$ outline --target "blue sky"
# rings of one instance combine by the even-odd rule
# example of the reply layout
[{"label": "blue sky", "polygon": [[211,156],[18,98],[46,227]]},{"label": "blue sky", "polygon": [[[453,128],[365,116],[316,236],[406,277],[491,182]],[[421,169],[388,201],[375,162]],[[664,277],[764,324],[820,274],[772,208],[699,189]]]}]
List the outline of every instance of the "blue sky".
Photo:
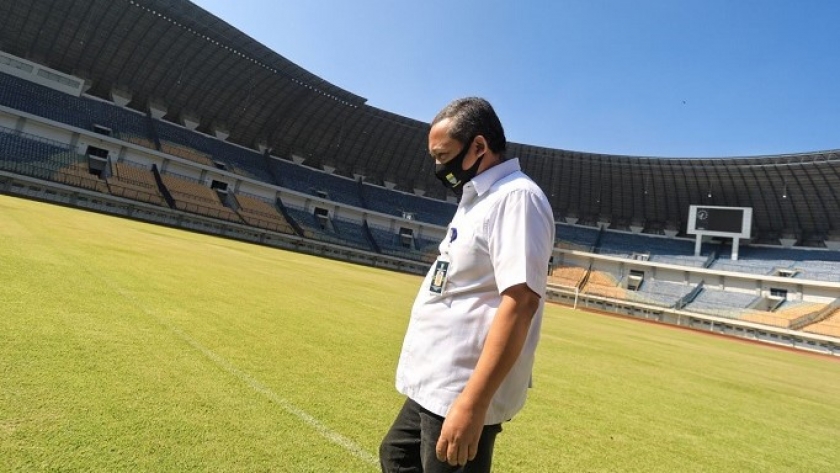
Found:
[{"label": "blue sky", "polygon": [[840,17],[840,0],[790,0],[583,0],[565,1],[430,0],[419,2],[392,0],[198,0],[194,2],[285,57],[335,85],[368,99],[369,105],[426,122],[451,99],[467,95],[480,95],[491,101],[501,117],[509,141],[570,150],[641,156],[688,157],[746,156],[840,149],[840,43],[837,22]]}]

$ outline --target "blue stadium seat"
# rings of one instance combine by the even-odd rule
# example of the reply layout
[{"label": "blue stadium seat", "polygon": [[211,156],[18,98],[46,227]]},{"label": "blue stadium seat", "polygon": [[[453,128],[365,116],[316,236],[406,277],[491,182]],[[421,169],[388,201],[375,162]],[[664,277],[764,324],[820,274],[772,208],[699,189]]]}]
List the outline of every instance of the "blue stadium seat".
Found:
[{"label": "blue stadium seat", "polygon": [[752,294],[735,292],[715,289],[703,288],[694,300],[685,307],[685,310],[724,317],[737,318],[761,297]]},{"label": "blue stadium seat", "polygon": [[76,153],[66,145],[22,133],[18,133],[10,129],[0,127],[0,169],[46,180],[56,180],[54,176],[60,169],[71,166],[82,161],[85,157]]},{"label": "blue stadium seat", "polygon": [[579,247],[587,251],[591,251],[594,247],[598,238],[599,230],[598,228],[573,225],[562,223],[557,223],[555,230],[556,238],[559,242],[568,244]]},{"label": "blue stadium seat", "polygon": [[693,285],[672,282],[652,280],[644,280],[638,291],[628,291],[628,295],[634,300],[654,305],[669,307],[675,306],[678,301],[689,294],[694,289]]},{"label": "blue stadium seat", "polygon": [[435,258],[438,254],[437,249],[439,242],[416,237],[411,240],[410,244],[406,244],[399,234],[390,230],[373,226],[369,226],[370,232],[380,249],[381,253],[393,256],[420,261],[429,261]]},{"label": "blue stadium seat", "polygon": [[93,131],[95,124],[110,128],[114,137],[129,141],[133,136],[149,142],[147,119],[142,113],[129,110],[107,102],[89,97],[76,97],[0,72],[0,104],[21,111],[79,128]]},{"label": "blue stadium seat", "polygon": [[416,220],[441,226],[447,226],[454,215],[457,207],[451,203],[396,191],[365,183],[362,187],[363,199],[369,209],[382,213],[402,217],[409,216]]},{"label": "blue stadium seat", "polygon": [[286,212],[304,232],[304,237],[334,244],[356,248],[368,251],[374,251],[370,243],[364,235],[363,227],[358,223],[335,219],[330,219],[330,224],[332,228],[323,226],[314,213],[290,206],[285,206]]},{"label": "blue stadium seat", "polygon": [[[154,123],[162,145],[167,144],[173,144],[177,147],[186,147],[186,153],[180,156],[208,165],[213,165],[217,162],[222,164],[225,170],[271,184],[275,183],[262,154],[220,140],[161,120],[155,120]],[[195,154],[189,153],[189,150],[195,150]],[[173,154],[179,155],[178,151],[173,151]]]},{"label": "blue stadium seat", "polygon": [[364,208],[359,192],[359,184],[351,179],[331,174],[286,161],[272,158],[269,163],[280,186],[309,195],[323,197],[333,201],[360,208]]}]

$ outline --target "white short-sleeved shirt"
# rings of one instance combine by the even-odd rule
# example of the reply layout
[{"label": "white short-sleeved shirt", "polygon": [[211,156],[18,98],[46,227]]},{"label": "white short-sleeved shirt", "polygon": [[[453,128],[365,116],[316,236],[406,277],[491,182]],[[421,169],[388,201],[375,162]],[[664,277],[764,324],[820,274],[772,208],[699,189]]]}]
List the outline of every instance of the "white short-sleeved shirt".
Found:
[{"label": "white short-sleeved shirt", "polygon": [[[504,290],[523,282],[541,298],[522,352],[493,398],[485,419],[485,425],[501,423],[512,418],[523,406],[529,385],[542,317],[548,265],[553,246],[555,228],[551,207],[542,190],[522,172],[517,159],[512,158],[486,170],[466,184],[457,211],[439,248],[441,254],[423,281],[414,303],[397,370],[396,389],[436,415],[446,416],[451,405],[464,388],[476,365]],[[444,285],[440,293],[431,290],[439,261],[449,262]]]}]

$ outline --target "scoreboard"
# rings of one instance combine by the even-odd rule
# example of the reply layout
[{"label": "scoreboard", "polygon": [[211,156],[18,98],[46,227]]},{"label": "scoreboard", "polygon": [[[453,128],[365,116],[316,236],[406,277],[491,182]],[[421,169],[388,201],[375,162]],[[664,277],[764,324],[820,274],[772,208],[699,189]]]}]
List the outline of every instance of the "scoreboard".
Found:
[{"label": "scoreboard", "polygon": [[716,236],[734,238],[751,238],[752,208],[746,207],[736,207],[702,206],[690,205],[687,233],[692,234]]}]

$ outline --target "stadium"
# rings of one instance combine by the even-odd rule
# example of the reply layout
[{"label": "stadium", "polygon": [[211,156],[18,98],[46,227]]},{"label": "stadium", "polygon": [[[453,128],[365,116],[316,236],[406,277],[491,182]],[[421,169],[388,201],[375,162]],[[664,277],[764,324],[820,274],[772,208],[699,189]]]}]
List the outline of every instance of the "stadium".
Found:
[{"label": "stadium", "polygon": [[[314,290],[322,301],[351,299],[355,291],[387,290],[389,281],[425,273],[458,203],[436,182],[426,148],[428,124],[367,105],[366,99],[316,76],[188,1],[136,0],[0,0],[0,189],[3,220],[33,212],[50,234],[49,223],[116,215],[115,221],[143,233],[183,231],[161,245],[177,245],[176,240],[223,237],[212,244],[243,256],[284,254],[296,265],[319,264],[317,275],[303,273],[300,291]],[[698,159],[607,155],[510,143],[507,149],[544,190],[555,213],[557,239],[549,270],[549,300],[615,330],[655,330],[675,326],[692,330],[669,330],[674,344],[688,346],[698,331],[727,336],[722,343],[745,339],[770,347],[793,348],[808,366],[795,373],[767,366],[767,379],[835,371],[840,348],[840,150],[785,155]],[[252,356],[210,347],[197,327],[193,333],[144,305],[158,295],[137,296],[131,283],[88,268],[70,278],[95,279],[89,298],[109,288],[231,378],[272,402],[308,432],[299,441],[312,443],[316,458],[273,468],[271,462],[292,452],[270,452],[253,463],[215,465],[226,471],[369,471],[377,433],[354,439],[338,433],[344,415],[321,406],[299,409],[311,394],[304,389],[284,397],[277,394],[284,380],[262,381],[256,365],[244,370],[234,361]],[[789,442],[796,455],[764,437],[777,453],[760,452],[761,462],[746,453],[702,462],[709,445],[663,459],[659,470],[643,463],[624,464],[625,471],[805,471],[827,471],[836,461],[837,408],[829,406],[818,380],[815,400],[800,394],[820,416],[804,419],[783,436],[788,439],[802,427],[813,436]],[[214,463],[167,463],[91,460],[82,447],[35,435],[44,456],[29,451],[15,440],[19,422],[11,410],[39,403],[6,384],[6,413],[0,416],[0,449],[10,470],[214,470]],[[502,460],[501,471],[562,471],[554,467],[513,457]],[[617,466],[598,463],[600,443],[572,471],[616,471]],[[223,277],[237,266],[212,267],[216,288],[242,283]],[[360,267],[371,288],[360,289],[343,276]],[[394,399],[376,400],[383,413],[369,428],[386,423]],[[65,266],[78,249],[66,248],[46,268]],[[110,441],[89,431],[92,458]],[[39,348],[4,352],[23,365]],[[745,412],[770,414],[780,404],[753,403]],[[119,243],[93,231],[77,239],[111,245]],[[650,427],[634,424],[614,439],[623,442]],[[647,372],[632,397],[638,402],[655,375]],[[810,407],[797,405],[780,420],[786,426]],[[587,331],[570,316],[563,326],[585,338]],[[2,297],[7,308],[23,305],[13,291]],[[8,318],[5,333],[25,333],[25,327]],[[313,327],[361,324],[327,318]],[[326,350],[310,355],[324,364],[336,363]],[[374,381],[389,390],[389,366]],[[336,293],[312,289],[335,278]],[[326,338],[312,344],[343,346],[342,339]],[[190,429],[174,432],[177,441],[189,443]],[[329,375],[317,383],[324,392],[334,389]],[[206,456],[222,463],[228,454],[222,449]],[[535,452],[553,449],[551,445],[526,445]],[[8,363],[3,372],[26,379]],[[62,453],[50,453],[53,440],[63,445]],[[772,358],[791,354],[776,350],[762,353]],[[349,358],[336,367],[352,372]],[[379,346],[359,333],[357,342]],[[416,279],[408,279],[407,304]],[[357,359],[377,359],[379,350]],[[691,353],[681,362],[690,371]],[[726,366],[728,355],[712,358]],[[246,419],[260,426],[260,414]],[[719,226],[703,226],[707,216]],[[347,404],[368,402],[351,396]],[[237,281],[255,277],[244,272]]]}]

